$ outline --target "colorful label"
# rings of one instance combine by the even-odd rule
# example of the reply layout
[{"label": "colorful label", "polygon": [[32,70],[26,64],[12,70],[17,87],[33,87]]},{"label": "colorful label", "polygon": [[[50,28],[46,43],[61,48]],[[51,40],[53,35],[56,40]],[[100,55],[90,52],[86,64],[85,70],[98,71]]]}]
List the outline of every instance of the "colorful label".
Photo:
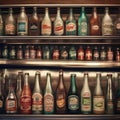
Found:
[{"label": "colorful label", "polygon": [[103,35],[112,35],[113,33],[113,25],[112,24],[108,22],[109,23],[105,23],[103,26]]},{"label": "colorful label", "polygon": [[53,95],[49,94],[46,94],[44,97],[44,110],[45,112],[49,112],[50,113],[54,111],[54,99]]},{"label": "colorful label", "polygon": [[92,30],[93,30],[97,31],[99,28],[99,26],[97,25],[92,25]]},{"label": "colorful label", "polygon": [[92,60],[92,55],[91,51],[87,51],[86,56],[86,60]]},{"label": "colorful label", "polygon": [[63,51],[61,54],[61,59],[67,59],[68,57],[68,55],[67,51]]},{"label": "colorful label", "polygon": [[42,35],[50,35],[51,33],[51,24],[50,23],[46,23],[46,22],[42,24]]},{"label": "colorful label", "polygon": [[8,24],[5,26],[5,30],[6,34],[13,33],[15,32],[15,25],[13,24]]},{"label": "colorful label", "polygon": [[78,96],[74,95],[70,95],[68,98],[68,108],[71,110],[75,110],[79,109],[79,100]]},{"label": "colorful label", "polygon": [[31,23],[30,28],[30,30],[35,30],[33,31],[38,30],[38,25],[35,23]]},{"label": "colorful label", "polygon": [[59,58],[59,50],[55,50],[53,53],[53,58],[54,60],[58,60]]},{"label": "colorful label", "polygon": [[17,108],[16,105],[16,101],[14,100],[7,100],[6,103],[6,112],[16,112]]},{"label": "colorful label", "polygon": [[38,93],[34,93],[32,97],[32,110],[35,111],[42,111],[43,107],[42,95]]},{"label": "colorful label", "polygon": [[103,96],[94,96],[93,101],[93,111],[98,112],[104,112],[105,108],[105,101]]},{"label": "colorful label", "polygon": [[25,22],[18,22],[18,33],[21,34],[22,33],[27,34],[27,23]]},{"label": "colorful label", "polygon": [[68,34],[75,35],[76,33],[76,26],[75,22],[70,22],[66,24],[66,32],[67,36]]}]

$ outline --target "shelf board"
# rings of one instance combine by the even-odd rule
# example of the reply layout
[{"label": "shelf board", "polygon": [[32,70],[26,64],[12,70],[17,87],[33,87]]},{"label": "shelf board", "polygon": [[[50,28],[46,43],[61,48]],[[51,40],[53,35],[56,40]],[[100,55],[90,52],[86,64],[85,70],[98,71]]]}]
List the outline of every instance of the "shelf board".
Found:
[{"label": "shelf board", "polygon": [[71,60],[63,60],[65,61],[59,60],[58,61],[52,60],[38,60],[40,59],[32,60],[33,59],[29,60],[7,60],[1,59],[0,61],[0,65],[11,66],[32,66],[36,67],[34,66],[52,67],[50,66],[55,67],[70,68],[89,68],[87,67],[92,68],[119,68],[120,66],[120,62],[116,62],[104,61],[79,61],[75,60],[77,61],[73,60],[75,61]]},{"label": "shelf board", "polygon": [[91,44],[95,43],[96,44],[119,44],[120,36],[0,36],[0,43],[16,44],[39,44],[37,43],[43,44],[47,44],[45,43],[50,44],[58,43],[61,44],[59,43],[64,44],[76,44],[80,43],[87,44],[85,43],[89,44],[87,43]]}]

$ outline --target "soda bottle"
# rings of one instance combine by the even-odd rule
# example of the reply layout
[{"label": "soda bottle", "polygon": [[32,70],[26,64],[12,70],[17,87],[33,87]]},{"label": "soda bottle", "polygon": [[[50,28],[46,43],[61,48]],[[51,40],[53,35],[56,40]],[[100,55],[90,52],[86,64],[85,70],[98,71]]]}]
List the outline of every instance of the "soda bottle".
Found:
[{"label": "soda bottle", "polygon": [[77,55],[76,50],[74,46],[72,46],[69,51],[69,60],[76,60]]},{"label": "soda bottle", "polygon": [[83,61],[84,59],[84,50],[82,46],[80,44],[80,46],[77,53],[78,54],[77,57],[78,60]]}]

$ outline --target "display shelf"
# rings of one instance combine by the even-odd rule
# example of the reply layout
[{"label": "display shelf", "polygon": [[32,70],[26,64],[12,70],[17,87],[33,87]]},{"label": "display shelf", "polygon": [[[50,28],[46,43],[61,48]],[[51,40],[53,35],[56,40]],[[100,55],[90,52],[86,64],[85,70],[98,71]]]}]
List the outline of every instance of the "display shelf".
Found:
[{"label": "display shelf", "polygon": [[41,66],[52,67],[50,66],[55,67],[70,68],[116,68],[118,67],[119,69],[120,65],[120,62],[116,62],[104,61],[81,61],[73,60],[75,61],[71,60],[57,60],[59,61],[51,60],[38,60],[40,59],[32,60],[33,59],[29,60],[9,60],[1,59],[0,61],[0,65],[4,65],[8,66],[6,65],[17,66]]}]

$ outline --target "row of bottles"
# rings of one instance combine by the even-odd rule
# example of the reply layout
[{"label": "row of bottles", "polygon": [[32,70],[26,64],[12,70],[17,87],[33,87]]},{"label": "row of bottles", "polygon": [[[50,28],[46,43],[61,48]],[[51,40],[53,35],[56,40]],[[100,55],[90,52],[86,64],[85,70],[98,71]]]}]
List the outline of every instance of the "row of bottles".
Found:
[{"label": "row of bottles", "polygon": [[94,61],[120,61],[120,48],[118,47],[114,48],[110,46],[97,46],[99,45],[93,46],[88,46],[90,45],[84,46],[85,45],[73,46],[62,45],[60,46],[56,45],[50,46],[44,45],[46,46],[40,45],[17,45],[19,46],[12,45],[10,46],[4,45],[1,50],[0,58],[15,59],[19,59],[17,60],[24,59],[36,59],[51,60],[49,59],[56,60],[78,60],[85,61],[83,60],[89,61],[93,60]]},{"label": "row of bottles", "polygon": [[[78,18],[78,20],[76,20],[73,14],[73,10],[71,7],[69,15],[66,20],[63,20],[63,17],[62,19],[60,10],[59,6],[57,9],[57,13],[54,21],[51,20],[49,13],[49,9],[47,8],[45,8],[45,13],[44,17],[41,22],[38,16],[37,9],[35,6],[33,9],[33,14],[29,19],[28,15],[27,15],[24,7],[21,7],[21,11],[19,15],[18,14],[17,22],[13,15],[13,11],[11,7],[9,10],[9,14],[5,19],[5,23],[4,21],[1,14],[0,15],[0,35],[33,35],[31,36],[40,35],[59,35],[57,36],[66,35],[76,35],[83,36],[92,35],[96,36],[101,35],[120,35],[120,16],[119,14],[114,23],[113,20],[109,13],[109,8],[107,7],[105,8],[105,12],[101,22],[99,15],[98,16],[96,7],[93,8],[93,12],[89,20],[85,10],[85,7],[82,7],[81,10],[80,15]],[[53,21],[53,25],[52,23]]]},{"label": "row of bottles", "polygon": [[[45,91],[42,91],[40,81],[40,72],[38,71],[36,72],[34,82],[34,87],[32,92],[30,87],[29,80],[29,73],[25,73],[24,78],[24,84],[22,88],[21,84],[23,77],[21,72],[18,73],[17,82],[17,84],[16,93],[14,88],[11,83],[12,80],[9,79],[9,90],[8,94],[5,99],[2,90],[1,92],[1,87],[2,85],[0,83],[0,113],[2,113],[4,108],[6,114],[7,113],[13,113],[32,114],[30,113],[37,114],[43,114],[41,113],[47,114],[51,114],[55,113],[60,114],[68,113],[75,114],[79,113],[84,114],[109,114],[120,113],[120,74],[118,74],[118,83],[117,94],[114,94],[113,79],[112,74],[107,74],[107,88],[105,95],[101,85],[101,73],[96,73],[96,84],[94,88],[94,92],[92,94],[89,84],[89,75],[86,71],[84,74],[82,88],[79,94],[78,89],[78,88],[76,84],[76,74],[71,74],[70,81],[70,86],[68,92],[66,90],[63,72],[61,69],[59,72],[59,80],[55,91],[53,91],[52,80],[51,73],[47,73],[46,76],[46,84],[44,90]],[[0,81],[2,80],[2,76],[0,76]]]}]

